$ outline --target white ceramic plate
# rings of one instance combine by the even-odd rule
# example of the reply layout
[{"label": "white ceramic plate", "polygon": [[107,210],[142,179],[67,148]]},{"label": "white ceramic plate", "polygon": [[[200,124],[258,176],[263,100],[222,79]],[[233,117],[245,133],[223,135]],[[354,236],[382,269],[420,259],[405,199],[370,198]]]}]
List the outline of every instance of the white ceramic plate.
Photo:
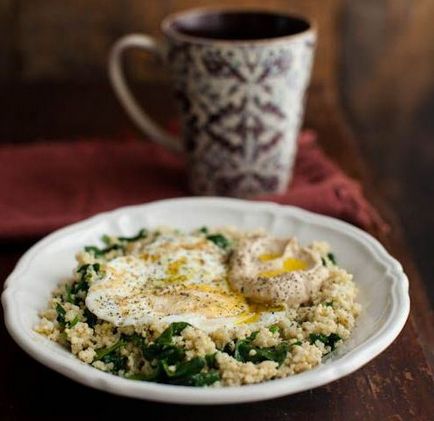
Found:
[{"label": "white ceramic plate", "polygon": [[[57,231],[37,243],[23,256],[6,282],[2,300],[7,328],[14,339],[28,354],[47,366],[79,382],[95,388],[113,393],[137,398],[176,403],[195,404],[220,404],[262,400],[295,393],[323,385],[353,372],[374,358],[393,342],[403,327],[409,312],[408,280],[399,263],[387,253],[380,243],[364,232],[348,224],[332,218],[311,213],[297,208],[262,202],[251,202],[232,199],[212,198],[186,198],[161,201],[143,205],[123,208],[96,216]],[[363,311],[351,338],[322,364],[314,369],[288,378],[269,381],[261,384],[227,388],[197,388],[167,385],[128,380],[102,372],[80,361],[59,345],[36,333],[32,329],[38,321],[38,313],[45,308],[53,290],[60,280],[70,275],[75,265],[74,254],[85,245],[99,242],[104,233],[126,236],[134,234],[142,227],[154,227],[159,225],[168,225],[187,230],[205,225],[212,226],[233,225],[241,229],[252,229],[261,227],[274,234],[281,236],[296,235],[304,244],[316,239],[329,241],[341,265],[354,275],[359,291],[358,301],[363,305]]]}]

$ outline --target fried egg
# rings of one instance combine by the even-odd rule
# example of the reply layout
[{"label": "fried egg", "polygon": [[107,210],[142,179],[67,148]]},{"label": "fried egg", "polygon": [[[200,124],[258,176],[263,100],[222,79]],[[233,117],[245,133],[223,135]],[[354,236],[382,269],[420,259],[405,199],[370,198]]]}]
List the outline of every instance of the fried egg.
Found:
[{"label": "fried egg", "polygon": [[90,286],[86,300],[86,307],[101,319],[108,321],[117,326],[139,325],[157,322],[167,322],[184,321],[206,331],[211,331],[217,328],[245,323],[273,323],[282,311],[268,312],[261,308],[249,304],[243,294],[232,290],[227,280],[227,259],[226,252],[204,237],[199,235],[164,234],[135,254],[115,258],[104,265],[103,275]]}]

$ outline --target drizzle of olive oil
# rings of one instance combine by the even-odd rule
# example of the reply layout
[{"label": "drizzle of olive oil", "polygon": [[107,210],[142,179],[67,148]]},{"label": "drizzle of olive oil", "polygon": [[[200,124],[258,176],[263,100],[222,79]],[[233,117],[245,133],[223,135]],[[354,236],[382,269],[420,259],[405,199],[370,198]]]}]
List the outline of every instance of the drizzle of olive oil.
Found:
[{"label": "drizzle of olive oil", "polygon": [[[282,274],[294,271],[301,270],[306,270],[308,266],[306,262],[300,259],[292,258],[288,258],[283,261],[282,267],[278,269],[260,272],[259,276],[267,278],[278,276]],[[275,254],[263,254],[259,256],[259,260],[263,262],[274,260],[281,257],[281,255]]]},{"label": "drizzle of olive oil", "polygon": [[270,312],[277,312],[284,311],[285,307],[282,305],[267,306],[262,304],[250,303],[249,306],[249,310],[242,313],[238,316],[235,324],[239,325],[240,324],[245,324],[254,323],[258,321],[263,313]]},{"label": "drizzle of olive oil", "polygon": [[235,323],[236,325],[253,323],[259,320],[261,314],[257,312],[253,312],[247,311],[239,314]]},{"label": "drizzle of olive oil", "polygon": [[282,256],[281,254],[271,253],[267,253],[259,256],[259,260],[263,262],[268,262],[266,261],[274,260],[281,257]]}]

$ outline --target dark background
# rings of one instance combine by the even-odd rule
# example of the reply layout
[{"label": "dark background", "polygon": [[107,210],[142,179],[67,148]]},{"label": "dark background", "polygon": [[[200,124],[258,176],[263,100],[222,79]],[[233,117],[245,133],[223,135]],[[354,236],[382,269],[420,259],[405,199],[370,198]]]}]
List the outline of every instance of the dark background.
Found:
[{"label": "dark background", "polygon": [[[146,417],[150,419],[207,419],[244,420],[293,419],[430,420],[433,413],[431,366],[434,362],[433,308],[434,296],[432,244],[434,239],[434,0],[226,0],[218,2],[202,0],[0,0],[0,143],[27,143],[47,139],[55,140],[100,137],[120,139],[142,136],[133,126],[114,97],[106,75],[106,62],[110,46],[122,35],[136,31],[159,36],[159,24],[163,17],[174,11],[202,5],[250,5],[301,13],[317,21],[319,32],[319,42],[307,107],[305,126],[317,128],[323,148],[350,175],[362,181],[367,195],[391,225],[391,233],[373,233],[403,264],[410,278],[411,315],[403,331],[388,349],[356,373],[317,389],[266,402],[217,407],[196,407],[163,405],[113,396],[81,386],[34,361],[18,348],[4,328],[0,330],[0,419],[19,419],[56,417],[81,419],[86,416]],[[141,102],[164,124],[177,113],[168,88],[168,76],[147,54],[132,51],[126,60],[129,77]],[[30,242],[0,244],[0,279],[5,279]],[[413,260],[421,272],[431,303],[430,309]],[[401,240],[402,229],[410,247]]]},{"label": "dark background", "polygon": [[[318,85],[340,103],[372,173],[371,178],[380,194],[387,199],[401,219],[412,252],[425,280],[432,303],[434,299],[434,285],[431,281],[433,262],[431,247],[434,242],[434,44],[434,2],[430,0],[268,0],[265,7],[301,13],[316,20],[319,27],[319,42],[313,78],[311,95],[315,95]],[[160,20],[170,12],[195,6],[215,4],[264,6],[264,1],[231,0],[216,2],[201,0],[0,0],[0,142],[20,142],[80,136],[122,136],[121,126],[136,134],[111,94],[106,75],[106,59],[110,45],[121,35],[136,31],[158,35]],[[148,56],[132,52],[128,60],[129,75],[138,87],[139,97],[158,115],[167,116],[174,108],[167,89],[167,75]],[[168,99],[162,107],[161,95]],[[308,113],[322,111],[308,109]]]}]

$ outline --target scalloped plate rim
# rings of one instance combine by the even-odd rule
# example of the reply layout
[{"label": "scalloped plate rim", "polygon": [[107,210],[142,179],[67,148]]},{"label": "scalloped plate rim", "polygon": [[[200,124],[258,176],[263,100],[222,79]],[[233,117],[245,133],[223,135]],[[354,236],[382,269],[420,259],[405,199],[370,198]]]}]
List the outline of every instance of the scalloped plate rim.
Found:
[{"label": "scalloped plate rim", "polygon": [[[123,207],[98,214],[55,231],[34,244],[19,260],[15,268],[5,282],[2,297],[6,327],[13,338],[22,349],[35,359],[50,368],[80,383],[115,394],[163,402],[190,404],[219,404],[248,402],[269,399],[300,392],[324,385],[354,372],[384,351],[394,340],[403,328],[408,317],[410,306],[408,291],[409,286],[407,277],[398,261],[388,254],[384,247],[372,236],[346,222],[327,216],[318,214],[296,207],[268,202],[212,197],[196,198],[188,197],[162,200],[136,205]],[[40,342],[41,336],[25,326],[21,320],[14,312],[16,293],[20,291],[22,286],[19,282],[30,268],[33,259],[37,257],[39,251],[58,239],[78,230],[90,227],[107,218],[115,219],[117,215],[148,208],[175,204],[180,205],[189,205],[228,206],[247,213],[246,206],[253,210],[268,209],[272,214],[283,212],[299,219],[308,224],[325,225],[347,236],[369,248],[377,253],[377,260],[387,267],[387,273],[392,279],[391,292],[392,308],[386,320],[378,331],[366,341],[335,361],[321,364],[313,369],[294,376],[257,384],[225,388],[197,388],[132,381],[100,371],[76,359],[53,353],[52,349],[40,347],[42,342],[49,341],[46,337]]]}]

